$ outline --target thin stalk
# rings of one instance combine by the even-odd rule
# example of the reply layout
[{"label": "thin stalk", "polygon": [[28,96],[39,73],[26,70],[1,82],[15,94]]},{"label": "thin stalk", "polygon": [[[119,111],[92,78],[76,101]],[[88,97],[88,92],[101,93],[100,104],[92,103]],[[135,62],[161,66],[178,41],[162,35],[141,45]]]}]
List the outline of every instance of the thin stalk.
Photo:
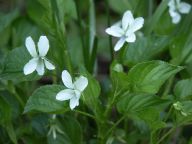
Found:
[{"label": "thin stalk", "polygon": [[168,112],[163,121],[166,122],[167,121],[169,117],[172,112],[173,108],[172,104]]},{"label": "thin stalk", "polygon": [[125,119],[126,115],[123,116],[110,128],[107,132],[105,136],[106,138],[118,125]]},{"label": "thin stalk", "polygon": [[80,37],[82,45],[83,55],[85,67],[88,67],[88,60],[86,60],[90,58],[89,57],[87,50],[88,52],[87,47],[85,43],[84,34],[84,32],[83,27],[81,21],[81,16],[78,4],[78,0],[73,1],[75,2],[76,6],[77,18],[77,22],[79,29]]},{"label": "thin stalk", "polygon": [[76,112],[83,115],[91,118],[95,120],[96,120],[96,117],[88,113],[82,111],[76,110],[74,111]]},{"label": "thin stalk", "polygon": [[98,45],[98,41],[97,37],[95,37],[93,47],[91,58],[90,63],[91,68],[90,71],[92,74],[94,70],[95,63],[97,52],[97,47],[98,49],[97,43]]},{"label": "thin stalk", "polygon": [[164,133],[166,134],[162,137],[161,137],[159,141],[158,140],[156,144],[160,144],[168,135],[169,137],[169,133],[170,134],[176,129],[173,127],[168,131],[166,132],[168,133]]},{"label": "thin stalk", "polygon": [[[110,11],[109,7],[108,0],[105,0],[106,9],[107,21],[107,26],[110,27],[111,23],[110,15]],[[109,45],[111,57],[111,61],[113,61],[114,57],[113,49],[112,42],[112,38],[109,34],[108,37]]]},{"label": "thin stalk", "polygon": [[153,0],[149,0],[149,6],[148,13],[148,17],[151,17],[153,12]]},{"label": "thin stalk", "polygon": [[53,0],[51,0],[52,12],[53,14],[52,15],[54,22],[55,29],[56,33],[55,36],[57,37],[56,39],[58,40],[60,48],[60,53],[62,58],[63,57],[65,63],[67,68],[72,75],[73,71],[72,64],[71,60],[67,47],[66,35],[65,34],[66,31],[64,22],[61,20],[58,9],[57,1]]},{"label": "thin stalk", "polygon": [[174,80],[174,76],[170,77],[172,78],[169,78],[168,82],[164,91],[162,95],[162,98],[167,96],[169,93],[172,87],[173,82]]},{"label": "thin stalk", "polygon": [[8,81],[8,86],[7,87],[9,92],[15,96],[15,97],[18,101],[22,107],[23,109],[25,105],[25,103],[24,102],[16,91],[15,87],[14,86],[11,81]]}]

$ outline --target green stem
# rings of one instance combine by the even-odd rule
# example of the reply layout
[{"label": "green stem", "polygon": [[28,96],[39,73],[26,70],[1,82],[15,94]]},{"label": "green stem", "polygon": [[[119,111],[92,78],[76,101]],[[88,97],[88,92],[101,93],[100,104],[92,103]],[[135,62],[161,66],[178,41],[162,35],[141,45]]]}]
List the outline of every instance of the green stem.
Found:
[{"label": "green stem", "polygon": [[87,51],[87,47],[85,43],[85,40],[83,27],[81,21],[81,16],[78,4],[78,0],[76,0],[74,1],[76,5],[77,17],[77,22],[79,29],[80,37],[82,45],[83,54],[84,62],[86,69],[88,66],[88,60],[86,60],[90,58],[87,56],[89,56]]},{"label": "green stem", "polygon": [[96,117],[88,113],[82,111],[76,110],[74,111],[80,114],[84,115],[93,119],[96,120]]},{"label": "green stem", "polygon": [[160,144],[168,135],[169,137],[169,133],[170,134],[176,129],[173,127],[168,131],[166,132],[168,133],[164,133],[166,134],[162,137],[160,139],[156,144]]},{"label": "green stem", "polygon": [[167,121],[169,117],[172,112],[173,108],[172,104],[168,112],[163,121],[166,122]]},{"label": "green stem", "polygon": [[110,128],[107,132],[105,136],[106,138],[118,125],[125,119],[126,115],[123,116]]},{"label": "green stem", "polygon": [[[110,16],[110,11],[109,7],[108,0],[105,0],[106,10],[107,14],[106,12],[107,16],[107,25],[109,28],[111,23]],[[111,57],[111,61],[113,61],[114,57],[113,49],[112,42],[112,38],[109,34],[108,38],[110,50]]]},{"label": "green stem", "polygon": [[8,86],[7,84],[8,91],[14,95],[22,107],[23,109],[25,105],[25,103],[24,102],[16,91],[16,90],[14,86],[11,81],[8,81]]},{"label": "green stem", "polygon": [[73,72],[72,64],[71,60],[67,47],[67,41],[65,33],[66,33],[65,25],[64,20],[60,17],[58,8],[57,1],[53,0],[51,0],[52,13],[53,21],[54,19],[55,33],[56,41],[57,41],[60,48],[60,54],[63,59],[65,63],[67,68],[72,75]]},{"label": "green stem", "polygon": [[149,6],[148,13],[148,17],[151,17],[153,12],[153,0],[149,0]]},{"label": "green stem", "polygon": [[162,98],[166,97],[169,93],[171,89],[174,79],[174,76],[170,77],[172,78],[169,78],[168,82],[164,91],[162,95]]},{"label": "green stem", "polygon": [[98,40],[96,36],[94,39],[94,42],[92,52],[90,63],[90,68],[91,66],[90,72],[93,73],[94,72],[94,68],[96,59],[97,50],[98,46],[97,48]]}]

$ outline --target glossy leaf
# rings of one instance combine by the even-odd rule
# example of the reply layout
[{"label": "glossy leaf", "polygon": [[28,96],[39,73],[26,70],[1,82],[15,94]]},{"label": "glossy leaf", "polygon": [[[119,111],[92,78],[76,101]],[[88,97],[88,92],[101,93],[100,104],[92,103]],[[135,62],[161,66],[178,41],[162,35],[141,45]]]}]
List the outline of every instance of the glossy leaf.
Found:
[{"label": "glossy leaf", "polygon": [[144,110],[148,108],[157,106],[166,102],[167,101],[163,100],[156,96],[151,94],[137,94],[131,93],[133,94],[124,95],[126,96],[121,97],[118,103],[117,102],[117,107],[118,111],[122,113],[127,114],[138,112]]},{"label": "glossy leaf", "polygon": [[167,45],[169,44],[169,37],[165,36],[154,36],[146,37],[140,36],[142,37],[138,37],[135,43],[131,43],[127,45],[123,51],[121,51],[121,59],[122,63],[128,66],[132,66],[140,62],[142,62],[153,59],[154,58],[160,54],[165,50]]},{"label": "glossy leaf", "polygon": [[167,79],[183,69],[182,67],[172,65],[162,61],[148,61],[150,62],[146,62],[140,63],[131,68],[128,74],[129,83],[132,84],[130,86],[131,91],[136,92],[144,92],[153,94],[157,93],[160,88],[162,85]]},{"label": "glossy leaf", "polygon": [[88,85],[84,92],[83,91],[83,95],[82,98],[86,105],[92,109],[92,110],[96,110],[98,102],[98,98],[100,94],[101,88],[100,90],[100,86],[97,80],[94,79],[96,78],[93,78],[90,74],[86,73],[85,76],[86,77],[88,78]]},{"label": "glossy leaf", "polygon": [[184,99],[190,96],[192,96],[192,79],[184,79],[186,80],[182,80],[176,83],[178,84],[175,85],[174,92],[178,99]]},{"label": "glossy leaf", "polygon": [[68,102],[64,101],[65,102],[56,100],[56,96],[58,92],[64,89],[64,87],[59,85],[46,85],[48,86],[43,86],[39,88],[32,94],[28,100],[24,110],[24,114],[25,113],[32,111],[49,112],[47,113],[55,112],[64,111],[68,110]]},{"label": "glossy leaf", "polygon": [[5,59],[2,72],[0,74],[1,79],[10,80],[12,80],[18,82],[30,80],[36,80],[40,77],[34,72],[33,74],[26,76],[24,75],[23,70],[24,65],[31,59],[30,55],[29,55],[27,50],[23,47],[18,47],[20,48],[16,48],[9,52],[6,58]]}]

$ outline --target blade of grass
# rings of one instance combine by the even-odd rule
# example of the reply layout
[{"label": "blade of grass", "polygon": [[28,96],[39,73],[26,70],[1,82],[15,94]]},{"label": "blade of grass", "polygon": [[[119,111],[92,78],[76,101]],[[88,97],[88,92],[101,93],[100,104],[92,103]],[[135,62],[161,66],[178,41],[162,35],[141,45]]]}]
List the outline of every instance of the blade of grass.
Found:
[{"label": "blade of grass", "polygon": [[[107,21],[107,27],[110,27],[111,23],[110,16],[110,12],[108,0],[105,0],[106,9]],[[113,49],[112,42],[112,38],[109,34],[108,37],[109,45],[111,57],[111,61],[113,61],[114,57]]]},{"label": "blade of grass", "polygon": [[93,73],[94,71],[95,64],[97,52],[98,47],[97,43],[98,45],[98,40],[96,36],[94,40],[93,47],[91,57],[90,64],[91,68],[90,72]]},{"label": "blade of grass", "polygon": [[169,0],[162,0],[162,1],[158,7],[155,12],[149,20],[146,27],[145,31],[147,35],[151,34],[151,33],[153,30],[156,24],[159,20],[164,11],[166,10]]}]

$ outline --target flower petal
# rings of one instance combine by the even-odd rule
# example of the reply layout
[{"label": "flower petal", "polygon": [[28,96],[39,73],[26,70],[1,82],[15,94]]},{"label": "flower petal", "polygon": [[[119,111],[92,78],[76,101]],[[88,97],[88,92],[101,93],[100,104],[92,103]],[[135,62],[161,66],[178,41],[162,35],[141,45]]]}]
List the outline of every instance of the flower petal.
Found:
[{"label": "flower petal", "polygon": [[44,58],[45,65],[48,70],[54,70],[55,68],[55,66],[47,60],[45,59]]},{"label": "flower petal", "polygon": [[178,13],[175,9],[170,8],[169,11],[170,16],[173,17],[179,14]]},{"label": "flower petal", "polygon": [[25,45],[28,51],[32,57],[37,57],[38,56],[37,53],[36,49],[35,44],[31,36],[27,37],[25,41]]},{"label": "flower petal", "polygon": [[68,89],[66,89],[61,91],[56,95],[56,99],[60,101],[63,101],[71,99],[73,97],[75,97],[75,93],[74,90]]},{"label": "flower petal", "polygon": [[178,24],[180,22],[181,18],[181,17],[179,13],[177,13],[173,18],[172,16],[172,21],[174,24]]},{"label": "flower petal", "polygon": [[130,24],[131,25],[134,21],[133,15],[132,15],[131,11],[126,11],[123,16],[122,21],[122,27],[125,32]]},{"label": "flower petal", "polygon": [[88,84],[88,79],[86,77],[82,76],[80,76],[74,83],[75,89],[76,89],[82,92],[87,86]]},{"label": "flower petal", "polygon": [[191,9],[191,5],[185,2],[181,2],[179,6],[179,11],[184,14],[185,14],[189,13]]},{"label": "flower petal", "polygon": [[75,97],[72,97],[70,100],[70,107],[72,111],[76,106],[80,105],[79,104],[79,98]]},{"label": "flower petal", "polygon": [[75,94],[76,97],[79,98],[80,98],[81,94],[82,93],[78,90],[74,90]]},{"label": "flower petal", "polygon": [[126,40],[126,41],[131,43],[134,42],[135,42],[136,38],[135,34],[133,33],[127,37]]},{"label": "flower petal", "polygon": [[32,74],[30,73],[34,72],[37,66],[38,60],[38,58],[34,58],[32,59],[26,64],[25,65],[23,70],[25,75]]},{"label": "flower petal", "polygon": [[62,80],[64,84],[67,88],[73,89],[74,88],[74,84],[73,86],[71,75],[67,72],[69,71],[65,70],[62,72]]},{"label": "flower petal", "polygon": [[38,74],[38,75],[42,76],[43,75],[45,71],[44,66],[43,59],[39,59],[38,62],[36,70]]},{"label": "flower petal", "polygon": [[114,25],[110,27],[105,30],[107,34],[111,35],[115,37],[121,37],[122,36],[124,32],[123,31],[119,26]]},{"label": "flower petal", "polygon": [[117,51],[122,47],[125,42],[125,37],[124,37],[120,38],[120,39],[116,44],[114,48],[115,51]]},{"label": "flower petal", "polygon": [[138,30],[143,27],[144,21],[145,20],[141,17],[137,17],[139,18],[136,18],[130,27],[131,31],[134,32]]},{"label": "flower petal", "polygon": [[38,47],[39,55],[43,57],[46,56],[47,53],[49,49],[49,42],[46,36],[42,36],[39,38]]}]

